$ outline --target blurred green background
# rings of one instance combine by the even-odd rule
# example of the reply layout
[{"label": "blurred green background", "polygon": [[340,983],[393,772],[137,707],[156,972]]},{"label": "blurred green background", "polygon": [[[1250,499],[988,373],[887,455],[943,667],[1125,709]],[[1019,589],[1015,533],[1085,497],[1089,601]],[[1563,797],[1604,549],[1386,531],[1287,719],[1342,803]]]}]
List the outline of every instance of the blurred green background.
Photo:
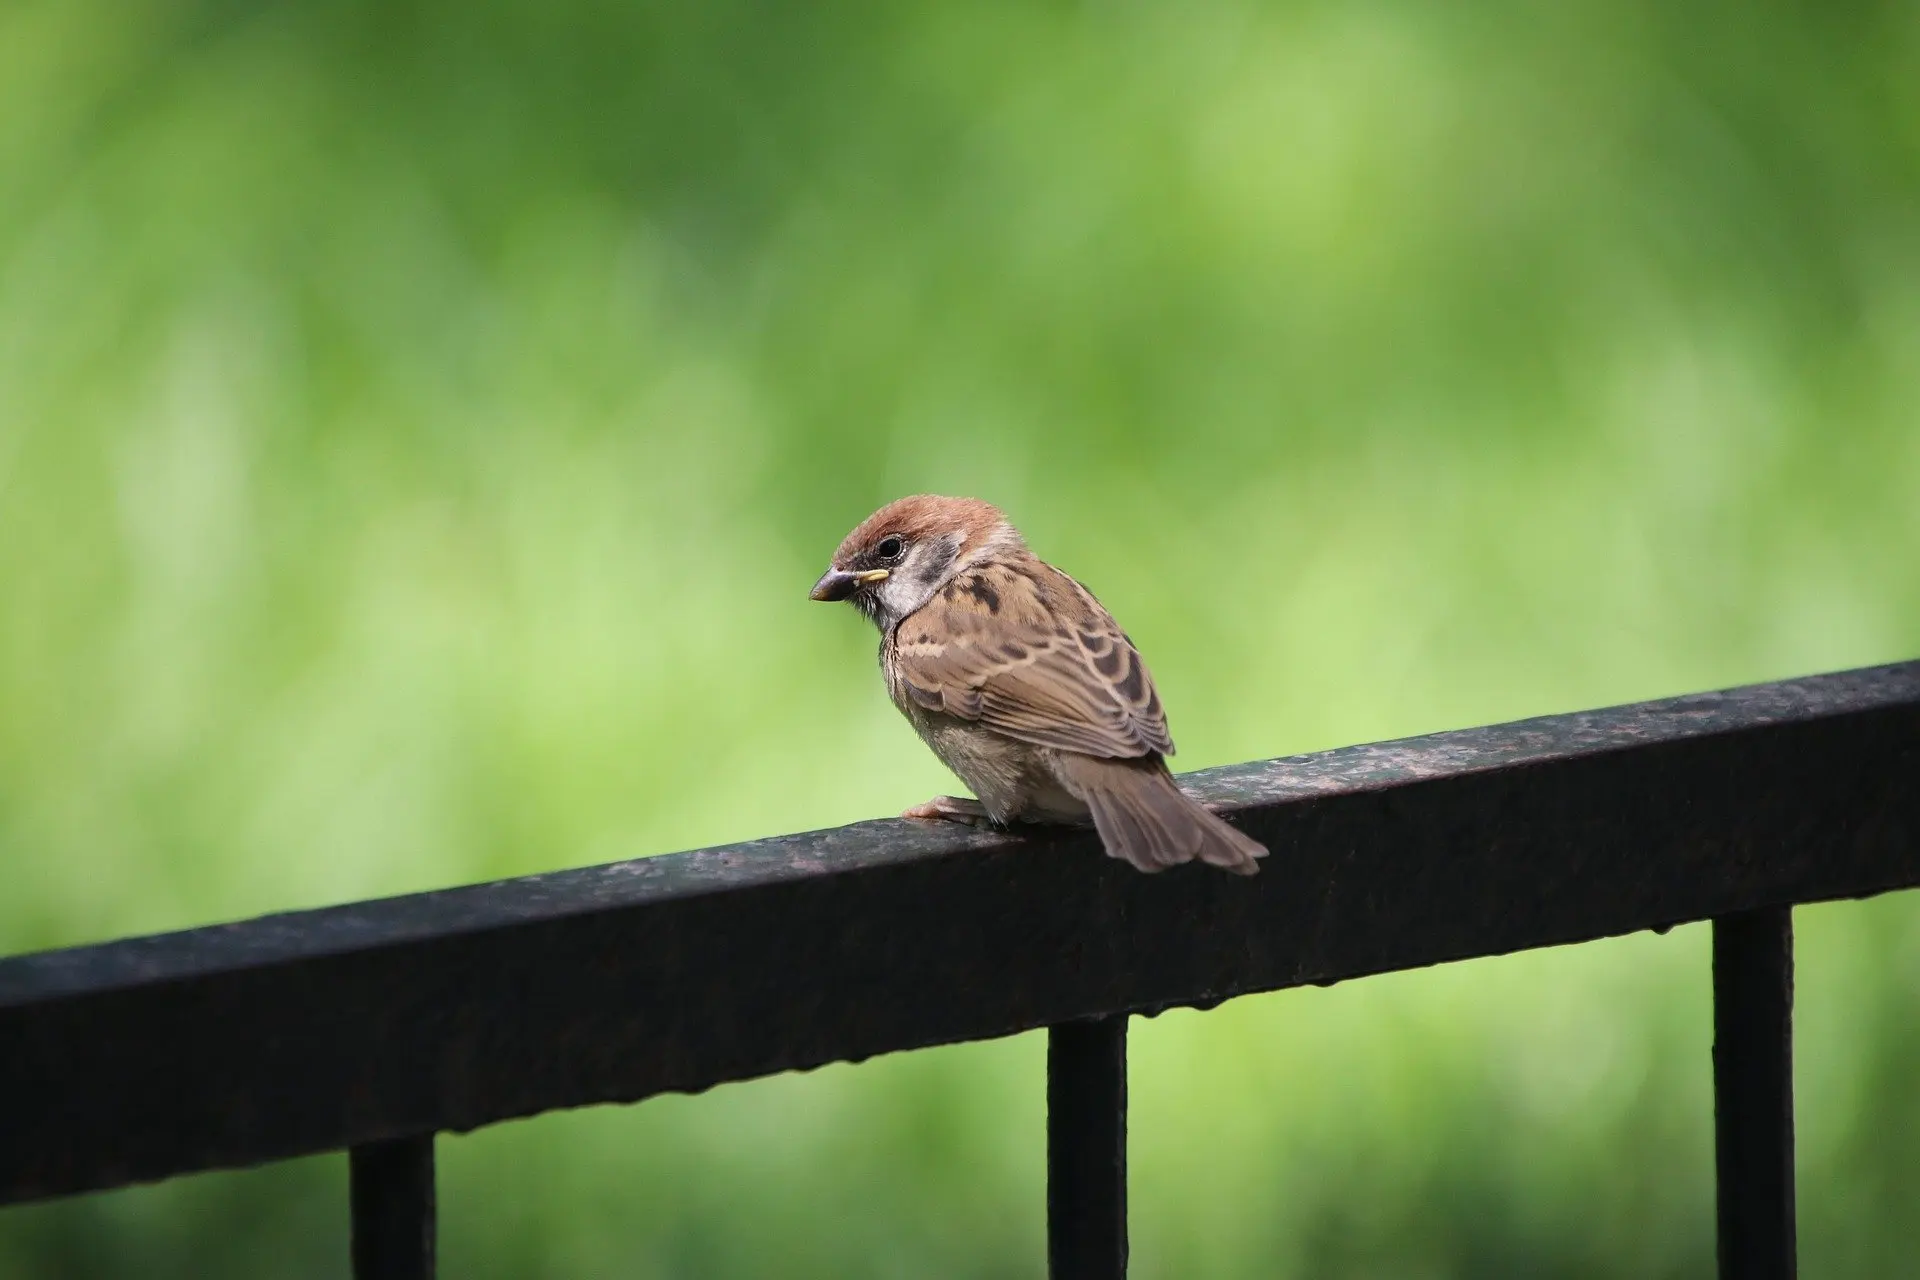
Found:
[{"label": "blurred green background", "polygon": [[[865,623],[804,596],[843,531],[886,498],[921,489],[988,496],[1112,607],[1153,661],[1187,768],[1920,655],[1920,7],[1640,0],[1014,5],[0,0],[0,953],[836,824],[899,809],[951,784],[884,700]],[[1703,1276],[1712,1260],[1706,935],[1689,929],[1280,995],[1139,1023],[1133,1038],[1134,1274],[1144,1277]],[[510,1125],[442,1142],[443,1258],[448,1276],[1016,1277],[1042,1274],[1042,1042],[1027,1036]],[[1920,1143],[1920,906],[1913,896],[1799,912],[1802,1274],[1880,1278],[1910,1270]],[[344,1162],[332,1157],[0,1212],[0,1277],[344,1276]]]}]

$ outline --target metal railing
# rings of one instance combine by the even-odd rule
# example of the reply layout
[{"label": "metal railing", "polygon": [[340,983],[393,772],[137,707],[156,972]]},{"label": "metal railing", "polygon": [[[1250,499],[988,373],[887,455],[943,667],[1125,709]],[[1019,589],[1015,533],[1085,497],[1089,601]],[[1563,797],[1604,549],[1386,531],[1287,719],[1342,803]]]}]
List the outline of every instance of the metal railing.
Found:
[{"label": "metal railing", "polygon": [[354,1270],[359,1277],[427,1277],[434,1267],[433,1136],[558,1108],[638,1099],[871,1055],[1048,1028],[1049,1254],[1055,1277],[1119,1277],[1125,1270],[1126,1018],[1231,997],[1712,919],[1720,1274],[1786,1277],[1794,1272],[1791,1064],[1791,905],[1920,886],[1920,661],[1205,771],[1183,781],[1273,848],[1260,876],[1245,880],[1190,867],[1152,878],[1101,857],[1090,833],[1046,829],[1013,836],[893,820],[0,960],[0,1204],[350,1148]]}]

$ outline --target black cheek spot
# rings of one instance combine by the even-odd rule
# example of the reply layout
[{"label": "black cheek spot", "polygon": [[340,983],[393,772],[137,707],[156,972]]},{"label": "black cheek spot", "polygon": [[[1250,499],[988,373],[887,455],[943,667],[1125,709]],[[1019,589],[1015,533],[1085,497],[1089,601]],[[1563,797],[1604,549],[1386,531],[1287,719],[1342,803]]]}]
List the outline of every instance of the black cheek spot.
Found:
[{"label": "black cheek spot", "polygon": [[1126,652],[1116,647],[1102,653],[1098,653],[1093,656],[1094,665],[1101,675],[1108,679],[1114,679],[1119,676],[1123,665],[1127,660],[1128,656]]},{"label": "black cheek spot", "polygon": [[1144,675],[1137,659],[1130,655],[1126,677],[1119,682],[1118,690],[1128,701],[1138,701],[1144,693]]}]

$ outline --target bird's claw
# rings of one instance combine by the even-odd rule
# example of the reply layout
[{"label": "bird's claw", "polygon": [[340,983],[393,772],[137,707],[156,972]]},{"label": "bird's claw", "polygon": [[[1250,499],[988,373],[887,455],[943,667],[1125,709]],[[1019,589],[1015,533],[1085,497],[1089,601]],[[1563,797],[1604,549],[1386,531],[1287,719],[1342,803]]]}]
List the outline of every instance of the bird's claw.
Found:
[{"label": "bird's claw", "polygon": [[976,800],[947,796],[940,796],[905,810],[901,816],[907,819],[930,821],[946,821],[978,826],[988,825],[991,819],[984,806]]}]

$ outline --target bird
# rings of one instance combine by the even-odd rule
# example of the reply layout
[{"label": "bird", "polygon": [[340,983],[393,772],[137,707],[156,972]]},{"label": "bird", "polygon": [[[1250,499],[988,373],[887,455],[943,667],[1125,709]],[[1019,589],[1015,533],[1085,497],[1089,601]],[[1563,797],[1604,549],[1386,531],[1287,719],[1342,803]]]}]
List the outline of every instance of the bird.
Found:
[{"label": "bird", "polygon": [[902,817],[1004,827],[1014,823],[1093,824],[1107,854],[1148,873],[1196,860],[1240,875],[1253,875],[1268,850],[1180,789],[1165,760],[1175,752],[1159,694],[1136,646],[1089,590],[1033,553],[999,508],[979,499],[922,494],[896,499],[872,513],[845,537],[810,593],[812,601],[849,602],[880,629],[879,661],[890,697],[924,742],[979,798],[941,796],[906,810]]}]

